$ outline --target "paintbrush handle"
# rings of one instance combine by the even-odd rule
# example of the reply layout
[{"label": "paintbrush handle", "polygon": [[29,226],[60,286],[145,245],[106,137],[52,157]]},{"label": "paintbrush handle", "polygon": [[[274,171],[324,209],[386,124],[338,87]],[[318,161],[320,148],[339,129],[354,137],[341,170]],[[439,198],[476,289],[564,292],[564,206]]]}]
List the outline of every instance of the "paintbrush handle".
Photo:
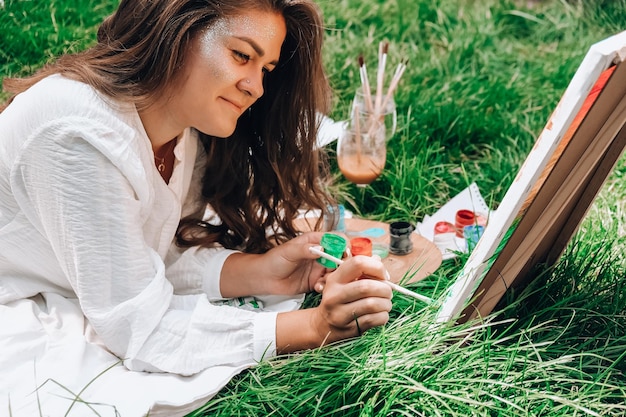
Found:
[{"label": "paintbrush handle", "polygon": [[[434,302],[429,298],[421,295],[411,291],[390,281],[390,277],[388,272],[385,268],[385,276],[386,280],[382,281],[387,284],[394,290],[408,296],[412,297],[421,301],[428,304],[432,304]],[[333,262],[339,266],[344,263],[344,261],[329,254],[315,247],[310,247],[309,250],[313,253],[321,257]]]},{"label": "paintbrush handle", "polygon": [[362,68],[362,80],[363,78],[362,86],[364,99],[368,113],[372,113],[374,109],[372,101],[371,90],[368,79],[366,67],[364,65]]},{"label": "paintbrush handle", "polygon": [[395,73],[390,86],[381,106],[381,112],[382,112],[393,95],[405,70],[406,66],[404,64],[400,64],[397,69]]},{"label": "paintbrush handle", "polygon": [[390,281],[385,281],[390,287],[396,291],[408,296],[412,297],[423,302],[427,304],[432,304],[433,300],[427,297],[414,292],[407,289],[401,286]]}]

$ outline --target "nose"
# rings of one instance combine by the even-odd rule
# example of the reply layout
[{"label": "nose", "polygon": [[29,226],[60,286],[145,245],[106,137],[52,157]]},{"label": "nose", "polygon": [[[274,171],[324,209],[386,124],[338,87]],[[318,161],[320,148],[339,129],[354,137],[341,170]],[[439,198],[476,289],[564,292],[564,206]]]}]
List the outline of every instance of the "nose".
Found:
[{"label": "nose", "polygon": [[239,89],[252,97],[256,100],[262,96],[264,92],[263,83],[263,77],[262,73],[249,73],[247,77],[243,77],[238,83]]}]

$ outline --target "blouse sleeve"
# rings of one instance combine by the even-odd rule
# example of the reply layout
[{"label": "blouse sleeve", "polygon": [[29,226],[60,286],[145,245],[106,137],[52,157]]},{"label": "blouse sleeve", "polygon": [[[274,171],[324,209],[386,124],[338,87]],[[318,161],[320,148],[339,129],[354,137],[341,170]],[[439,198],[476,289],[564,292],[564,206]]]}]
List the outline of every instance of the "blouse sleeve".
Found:
[{"label": "blouse sleeve", "polygon": [[[25,143],[11,173],[11,183],[20,206],[29,220],[47,240],[79,300],[83,312],[106,346],[132,370],[162,371],[190,375],[212,366],[250,364],[275,354],[275,334],[276,312],[255,312],[211,304],[205,294],[175,294],[171,282],[166,278],[164,261],[144,240],[142,225],[150,215],[154,197],[145,179],[149,173],[142,172],[141,159],[119,132],[84,117],[50,123]],[[220,269],[227,252],[222,251],[221,255],[196,257],[192,252],[185,256],[196,261],[196,271],[210,266],[211,261]],[[214,286],[206,292],[216,293]]]},{"label": "blouse sleeve", "polygon": [[172,245],[165,261],[167,266],[166,271],[166,275],[173,284],[175,293],[178,294],[193,294],[202,293],[206,295],[210,301],[217,301],[223,299],[220,289],[220,273],[227,257],[236,251],[219,247],[211,248],[194,247],[182,249]]},{"label": "blouse sleeve", "polygon": [[[227,249],[221,247],[209,248],[194,247],[188,248],[180,248],[173,241],[165,259],[166,275],[173,285],[175,294],[192,294],[203,293],[207,295],[210,301],[223,300],[220,289],[220,275],[224,262],[229,255],[238,251]],[[181,210],[181,217],[187,217],[199,219],[206,219],[207,213],[207,205],[203,202],[201,181],[205,173],[207,156],[194,131],[194,139],[193,144],[195,151],[190,153],[195,156],[189,177],[187,190],[182,195],[183,204]]]}]

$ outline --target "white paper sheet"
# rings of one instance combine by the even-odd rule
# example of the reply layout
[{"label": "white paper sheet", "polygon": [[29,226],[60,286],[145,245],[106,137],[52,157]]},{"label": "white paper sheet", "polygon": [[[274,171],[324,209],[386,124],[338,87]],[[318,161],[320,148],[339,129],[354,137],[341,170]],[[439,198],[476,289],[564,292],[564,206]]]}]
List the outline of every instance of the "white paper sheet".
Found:
[{"label": "white paper sheet", "polygon": [[317,137],[317,144],[320,148],[330,144],[338,139],[343,133],[347,125],[347,121],[335,121],[329,117],[324,115],[319,115],[321,121],[320,126]]},{"label": "white paper sheet", "polygon": [[[435,213],[432,216],[426,215],[422,221],[416,225],[416,232],[430,241],[434,242],[434,228],[436,224],[441,221],[445,221],[454,224],[456,212],[463,209],[467,209],[483,216],[488,219],[493,213],[489,208],[481,194],[477,185],[474,181],[469,186],[446,203]],[[454,237],[448,241],[447,245],[437,245],[441,251],[443,259],[450,259],[455,257],[457,252],[466,252],[466,244],[464,238]]]}]

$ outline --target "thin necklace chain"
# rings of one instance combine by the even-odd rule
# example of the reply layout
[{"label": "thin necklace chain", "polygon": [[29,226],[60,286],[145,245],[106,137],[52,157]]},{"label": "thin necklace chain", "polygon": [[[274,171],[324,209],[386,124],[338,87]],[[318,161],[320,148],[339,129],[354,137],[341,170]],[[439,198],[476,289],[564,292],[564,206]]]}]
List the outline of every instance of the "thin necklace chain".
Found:
[{"label": "thin necklace chain", "polygon": [[165,171],[166,167],[165,163],[165,159],[172,148],[172,144],[173,144],[177,143],[176,142],[175,138],[168,143],[166,151],[164,152],[164,156],[162,157],[157,156],[156,151],[154,155],[155,160],[157,163],[156,167],[159,172],[162,173]]}]

